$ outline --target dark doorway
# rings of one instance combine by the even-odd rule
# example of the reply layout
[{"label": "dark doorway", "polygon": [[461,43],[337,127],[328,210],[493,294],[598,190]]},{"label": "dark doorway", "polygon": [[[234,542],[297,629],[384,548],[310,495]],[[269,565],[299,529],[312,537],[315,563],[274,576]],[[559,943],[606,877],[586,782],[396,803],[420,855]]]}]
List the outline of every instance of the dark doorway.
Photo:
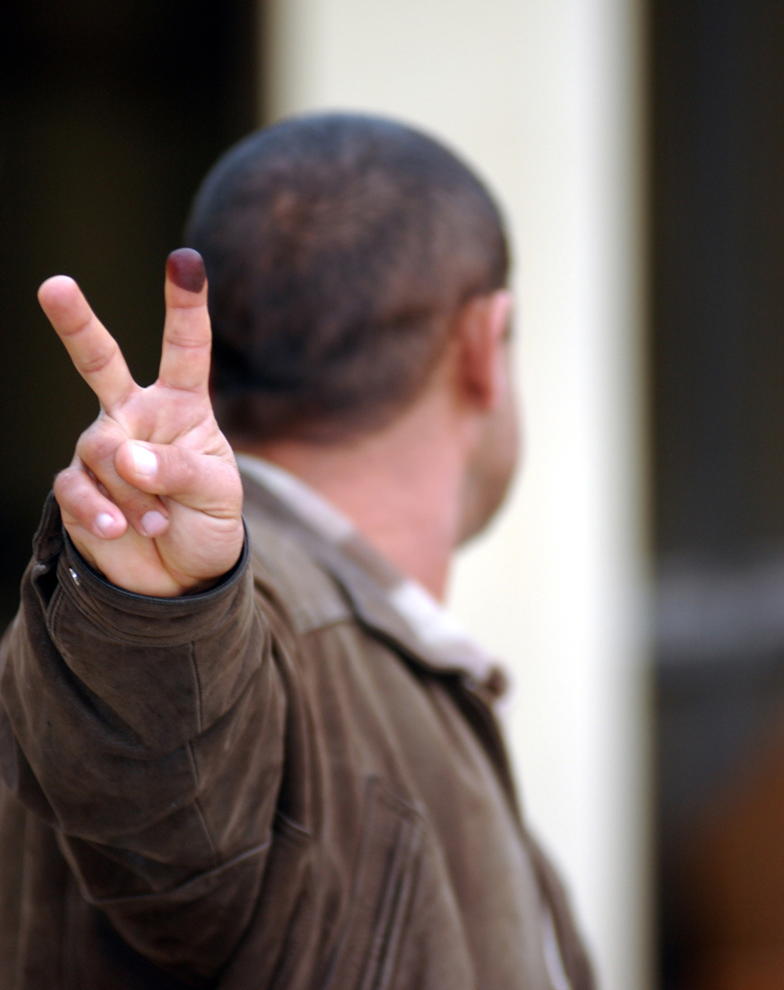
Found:
[{"label": "dark doorway", "polygon": [[657,705],[658,860],[661,986],[671,990],[773,990],[784,984],[784,856],[780,850],[784,824],[784,561],[784,281],[781,264],[784,227],[784,7],[771,0],[658,0],[649,4],[652,100],[652,420],[654,427],[655,543],[659,593],[656,681]]}]

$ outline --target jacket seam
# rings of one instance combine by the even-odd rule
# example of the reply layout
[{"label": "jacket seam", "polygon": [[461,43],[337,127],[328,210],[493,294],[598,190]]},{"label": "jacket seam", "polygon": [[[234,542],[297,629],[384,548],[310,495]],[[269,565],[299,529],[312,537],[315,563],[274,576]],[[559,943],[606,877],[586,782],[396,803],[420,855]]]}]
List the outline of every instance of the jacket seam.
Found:
[{"label": "jacket seam", "polygon": [[302,637],[308,637],[314,634],[337,627],[345,625],[352,626],[356,625],[356,617],[349,613],[343,615],[331,617],[316,625],[312,625],[298,631],[298,635]]},{"label": "jacket seam", "polygon": [[194,692],[196,703],[197,734],[200,735],[203,731],[203,705],[202,686],[196,656],[195,644],[192,641],[189,645],[189,657],[194,683]]},{"label": "jacket seam", "polygon": [[91,905],[105,910],[120,907],[124,905],[154,901],[184,892],[201,884],[265,853],[271,845],[271,840],[267,839],[239,853],[230,859],[196,875],[173,887],[137,894],[103,897],[94,897],[83,885],[79,885],[81,897]]},{"label": "jacket seam", "polygon": [[[199,794],[200,775],[193,740],[188,740],[187,749],[193,775],[195,788],[194,807],[209,847],[213,868],[217,868],[219,864],[218,852],[207,822],[206,817]],[[196,705],[197,736],[202,734],[203,728],[202,693],[200,680],[195,655],[195,646],[192,641],[189,645],[189,658],[194,681],[194,686]]]},{"label": "jacket seam", "polygon": [[193,803],[196,813],[208,845],[212,862],[214,868],[219,865],[219,861],[216,847],[209,829],[198,792],[199,786],[199,774],[194,750],[192,741],[188,741],[187,746],[187,750],[195,785],[196,793]]}]

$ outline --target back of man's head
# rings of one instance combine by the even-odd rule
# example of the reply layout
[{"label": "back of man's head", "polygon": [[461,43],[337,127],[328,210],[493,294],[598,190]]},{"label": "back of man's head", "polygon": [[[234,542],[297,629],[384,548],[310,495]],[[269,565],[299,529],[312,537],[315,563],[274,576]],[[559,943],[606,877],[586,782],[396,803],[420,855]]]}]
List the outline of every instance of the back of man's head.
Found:
[{"label": "back of man's head", "polygon": [[507,243],[498,209],[483,184],[455,155],[429,137],[400,123],[363,115],[321,114],[288,119],[243,140],[220,159],[199,190],[188,224],[186,241],[203,254],[210,282],[210,306],[214,336],[213,393],[218,416],[227,433],[261,442],[272,439],[335,439],[381,426],[420,394],[446,347],[451,316],[470,298],[503,287],[508,275]]}]

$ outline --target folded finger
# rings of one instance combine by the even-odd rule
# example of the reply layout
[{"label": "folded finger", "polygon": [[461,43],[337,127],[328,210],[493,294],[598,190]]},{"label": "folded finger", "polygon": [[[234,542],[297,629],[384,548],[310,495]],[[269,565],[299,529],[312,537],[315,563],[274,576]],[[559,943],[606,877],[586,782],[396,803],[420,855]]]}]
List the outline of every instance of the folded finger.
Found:
[{"label": "folded finger", "polygon": [[43,310],[66,348],[76,369],[97,396],[103,408],[108,411],[120,404],[136,387],[119,347],[114,339],[96,317],[76,282],[68,276],[61,275],[48,278],[39,289],[38,298]]},{"label": "folded finger", "polygon": [[168,513],[161,501],[154,495],[135,487],[118,474],[115,463],[115,455],[120,443],[125,442],[125,436],[116,436],[116,427],[104,417],[82,435],[76,445],[76,459],[89,473],[96,483],[97,487],[121,513],[130,525],[143,536],[152,537],[160,535],[168,526]]},{"label": "folded finger", "polygon": [[67,528],[78,527],[95,537],[105,540],[116,539],[127,530],[127,522],[122,512],[101,489],[96,481],[80,463],[76,462],[56,475],[53,490]]},{"label": "folded finger", "polygon": [[234,463],[222,457],[193,451],[183,447],[129,441],[117,449],[115,460],[119,473],[135,486],[211,515],[228,517],[239,514],[242,498],[241,484]]}]

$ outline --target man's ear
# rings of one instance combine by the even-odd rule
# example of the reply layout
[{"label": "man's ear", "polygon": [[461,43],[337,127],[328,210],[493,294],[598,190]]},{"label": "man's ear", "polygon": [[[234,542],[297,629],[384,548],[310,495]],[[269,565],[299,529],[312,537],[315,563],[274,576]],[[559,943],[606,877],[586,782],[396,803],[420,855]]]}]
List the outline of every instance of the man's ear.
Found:
[{"label": "man's ear", "polygon": [[465,398],[487,412],[496,407],[509,387],[507,350],[511,324],[512,294],[506,288],[494,292],[473,297],[462,306],[455,317],[454,338],[459,347],[457,367],[458,383]]}]

